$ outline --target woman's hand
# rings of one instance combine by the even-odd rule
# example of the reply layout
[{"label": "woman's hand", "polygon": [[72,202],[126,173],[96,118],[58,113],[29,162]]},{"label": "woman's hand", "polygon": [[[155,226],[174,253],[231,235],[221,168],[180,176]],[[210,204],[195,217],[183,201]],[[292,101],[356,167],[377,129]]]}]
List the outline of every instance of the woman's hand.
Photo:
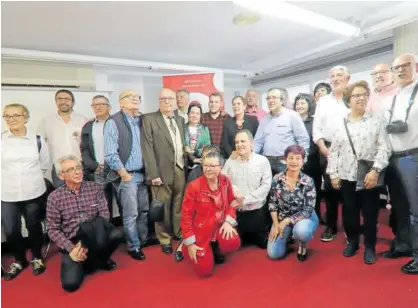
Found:
[{"label": "woman's hand", "polygon": [[271,230],[269,234],[269,241],[271,242],[275,242],[280,232],[279,228],[279,224],[273,224]]},{"label": "woman's hand", "polygon": [[204,249],[194,244],[190,244],[192,245],[187,246],[188,250],[188,253],[191,260],[195,263],[197,263],[197,253],[199,250],[203,250]]},{"label": "woman's hand", "polygon": [[198,159],[194,159],[193,162],[193,163],[197,164],[201,164],[202,163],[202,159],[200,158],[196,158]]},{"label": "woman's hand", "polygon": [[366,174],[364,181],[364,187],[367,189],[371,189],[376,186],[376,185],[378,181],[379,174],[374,170],[372,170]]},{"label": "woman's hand", "polygon": [[232,227],[232,225],[227,222],[224,222],[220,230],[221,234],[222,234],[222,238],[227,239],[227,240],[232,238],[234,234],[236,235],[238,234],[234,227]]},{"label": "woman's hand", "polygon": [[241,205],[240,202],[235,199],[231,202],[230,206],[233,208],[237,209],[241,207],[242,207],[242,203]]},{"label": "woman's hand", "polygon": [[280,222],[278,226],[280,239],[281,238],[283,238],[284,231],[287,226],[291,223],[291,219],[290,218],[286,218]]},{"label": "woman's hand", "polygon": [[331,180],[331,184],[334,189],[339,190],[341,187],[340,179],[339,178],[335,178]]}]

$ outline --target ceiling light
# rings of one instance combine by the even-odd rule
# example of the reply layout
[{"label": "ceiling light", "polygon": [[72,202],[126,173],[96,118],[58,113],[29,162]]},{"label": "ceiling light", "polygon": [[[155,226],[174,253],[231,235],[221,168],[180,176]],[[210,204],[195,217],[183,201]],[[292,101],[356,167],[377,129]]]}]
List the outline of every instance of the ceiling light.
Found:
[{"label": "ceiling light", "polygon": [[253,24],[257,22],[261,19],[261,15],[255,12],[244,12],[246,13],[241,13],[234,16],[233,21],[234,25],[241,26],[245,26]]},{"label": "ceiling light", "polygon": [[358,36],[361,29],[348,23],[344,22],[307,10],[298,7],[284,2],[279,1],[273,2],[274,1],[258,0],[257,1],[251,0],[236,0],[235,3],[240,6],[262,14],[268,15],[282,19],[284,19],[314,27],[320,28],[332,32],[351,37]]}]

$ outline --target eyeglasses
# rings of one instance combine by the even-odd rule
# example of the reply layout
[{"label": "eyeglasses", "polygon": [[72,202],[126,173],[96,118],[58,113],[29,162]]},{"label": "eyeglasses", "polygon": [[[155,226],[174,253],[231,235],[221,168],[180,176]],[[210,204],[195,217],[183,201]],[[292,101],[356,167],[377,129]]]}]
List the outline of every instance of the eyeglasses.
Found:
[{"label": "eyeglasses", "polygon": [[129,98],[131,100],[136,100],[141,101],[142,99],[140,95],[137,95],[130,94],[126,95],[119,100],[122,100],[126,98]]},{"label": "eyeglasses", "polygon": [[210,168],[211,169],[221,166],[219,164],[215,165],[209,165],[203,164],[203,168],[208,169]]},{"label": "eyeglasses", "polygon": [[411,63],[412,62],[408,62],[406,63],[394,66],[390,69],[393,71],[397,71],[401,69],[405,70],[410,67]]},{"label": "eyeglasses", "polygon": [[166,100],[171,101],[172,101],[176,99],[175,97],[160,97],[159,100],[162,101],[168,101]]},{"label": "eyeglasses", "polygon": [[98,104],[94,104],[90,105],[94,108],[99,107],[105,107],[110,105],[105,103],[100,103]]},{"label": "eyeglasses", "polygon": [[13,115],[4,115],[3,118],[5,121],[10,121],[11,119],[16,120],[17,120],[25,115],[21,114],[15,114]]},{"label": "eyeglasses", "polygon": [[63,169],[63,173],[74,174],[77,172],[79,172],[83,169],[82,168],[79,164],[78,166],[70,168],[64,171]]},{"label": "eyeglasses", "polygon": [[57,102],[62,101],[69,102],[73,100],[71,98],[57,97],[56,100]]},{"label": "eyeglasses", "polygon": [[372,71],[371,76],[375,76],[379,74],[383,75],[388,73],[391,71],[387,70],[383,70],[379,71],[373,72]]},{"label": "eyeglasses", "polygon": [[351,95],[351,98],[358,99],[362,97],[367,98],[369,97],[369,94],[367,93],[363,93],[359,94],[355,94]]}]

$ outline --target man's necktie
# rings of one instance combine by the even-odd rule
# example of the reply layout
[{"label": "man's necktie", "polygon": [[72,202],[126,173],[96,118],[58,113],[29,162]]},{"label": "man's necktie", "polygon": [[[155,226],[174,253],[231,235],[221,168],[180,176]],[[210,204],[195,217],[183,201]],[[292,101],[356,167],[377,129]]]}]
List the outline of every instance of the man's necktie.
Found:
[{"label": "man's necktie", "polygon": [[170,117],[169,120],[170,118],[170,128],[172,131],[175,136],[176,134],[176,129],[174,121],[174,117]]}]

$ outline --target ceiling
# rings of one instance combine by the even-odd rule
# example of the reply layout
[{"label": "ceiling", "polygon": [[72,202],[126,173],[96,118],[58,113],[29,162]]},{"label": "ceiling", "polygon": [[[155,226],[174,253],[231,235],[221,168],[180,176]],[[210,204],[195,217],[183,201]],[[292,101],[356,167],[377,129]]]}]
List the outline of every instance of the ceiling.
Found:
[{"label": "ceiling", "polygon": [[[240,27],[233,25],[232,20],[235,14],[243,10],[229,1],[195,2],[184,1],[178,2],[145,1],[141,2],[63,2],[2,2],[1,28],[2,32],[2,47],[119,58],[231,69],[261,70],[269,67],[286,64],[286,59],[302,57],[306,52],[340,39],[338,34],[267,16],[263,16],[259,22],[253,25]],[[352,2],[306,2],[293,2],[293,4],[343,21],[352,20],[366,23],[371,21],[375,23],[388,18],[388,13],[396,10],[388,10],[388,4],[392,7],[403,4],[398,1],[388,3],[372,1]],[[378,12],[386,12],[379,17]],[[369,16],[376,17],[373,21]],[[368,37],[368,42],[374,39]]]}]

